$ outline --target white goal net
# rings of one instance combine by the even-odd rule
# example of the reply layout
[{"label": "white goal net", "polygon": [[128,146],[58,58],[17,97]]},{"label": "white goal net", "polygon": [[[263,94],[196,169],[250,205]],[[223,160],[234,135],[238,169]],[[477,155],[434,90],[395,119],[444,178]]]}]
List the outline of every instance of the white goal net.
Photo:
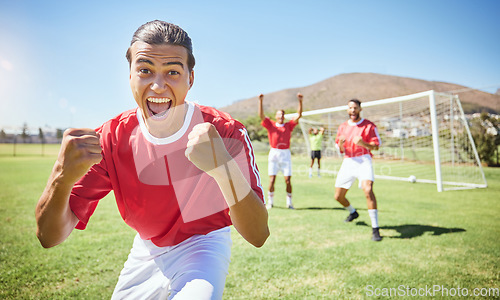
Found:
[{"label": "white goal net", "polygon": [[[483,170],[464,114],[458,96],[430,91],[410,95],[362,103],[361,117],[368,119],[376,124],[383,144],[378,151],[373,151],[375,174],[376,178],[437,184],[437,191],[456,189],[478,188],[487,186]],[[292,153],[310,153],[308,133],[310,127],[325,127],[322,152],[322,172],[336,174],[343,159],[334,141],[339,124],[347,120],[347,105],[342,106],[304,112],[299,122],[302,134],[301,138],[292,143]],[[285,116],[289,118],[295,114],[290,114]]]}]

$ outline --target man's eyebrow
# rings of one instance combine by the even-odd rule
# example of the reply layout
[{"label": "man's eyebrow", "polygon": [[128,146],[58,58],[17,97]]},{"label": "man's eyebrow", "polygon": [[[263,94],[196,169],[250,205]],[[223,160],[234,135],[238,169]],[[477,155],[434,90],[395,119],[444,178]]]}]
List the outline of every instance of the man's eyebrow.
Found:
[{"label": "man's eyebrow", "polygon": [[145,63],[150,65],[154,65],[155,64],[151,61],[147,59],[141,58],[142,59],[138,59],[137,62],[140,63]]},{"label": "man's eyebrow", "polygon": [[[182,62],[178,61],[171,61],[163,64],[163,66],[176,65],[180,65],[178,66],[184,67],[184,64]],[[151,60],[143,58],[141,58],[136,61],[139,63],[144,63],[148,64],[152,66],[154,66],[154,64]]]},{"label": "man's eyebrow", "polygon": [[182,67],[184,67],[184,64],[182,62],[178,61],[170,61],[172,62],[167,62],[163,64],[164,66],[173,65],[178,65]]}]

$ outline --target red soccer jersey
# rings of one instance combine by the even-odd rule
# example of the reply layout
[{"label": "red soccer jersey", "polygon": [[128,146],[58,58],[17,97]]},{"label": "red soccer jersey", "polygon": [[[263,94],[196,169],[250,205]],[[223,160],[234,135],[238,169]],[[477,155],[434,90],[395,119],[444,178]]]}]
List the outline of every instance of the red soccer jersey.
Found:
[{"label": "red soccer jersey", "polygon": [[125,222],[139,233],[140,237],[145,240],[151,240],[156,246],[170,246],[175,245],[196,234],[204,234],[231,225],[228,207],[215,180],[200,170],[185,157],[187,136],[194,125],[204,122],[210,122],[216,127],[228,151],[237,163],[253,189],[263,201],[263,191],[250,140],[243,125],[226,114],[213,108],[188,103],[188,110],[183,126],[176,134],[164,139],[155,138],[148,133],[139,109],[129,110],[110,120],[96,130],[100,133],[103,158],[101,162],[93,166],[86,175],[75,184],[70,197],[70,207],[80,221],[76,227],[81,230],[85,228],[100,199],[113,190],[119,211]]},{"label": "red soccer jersey", "polygon": [[281,125],[271,121],[267,116],[260,124],[267,129],[268,133],[269,142],[271,147],[277,149],[290,149],[290,142],[291,134],[293,130],[298,123],[296,121],[292,120]]},{"label": "red soccer jersey", "polygon": [[365,119],[361,119],[358,123],[353,123],[349,120],[345,122],[340,125],[338,130],[335,142],[338,144],[339,142],[339,136],[344,136],[345,138],[344,146],[345,150],[345,157],[355,157],[367,154],[373,156],[370,150],[366,149],[365,147],[359,146],[353,143],[352,140],[355,136],[361,136],[363,140],[368,143],[375,142],[376,145],[380,145],[381,141],[375,124],[370,121]]}]

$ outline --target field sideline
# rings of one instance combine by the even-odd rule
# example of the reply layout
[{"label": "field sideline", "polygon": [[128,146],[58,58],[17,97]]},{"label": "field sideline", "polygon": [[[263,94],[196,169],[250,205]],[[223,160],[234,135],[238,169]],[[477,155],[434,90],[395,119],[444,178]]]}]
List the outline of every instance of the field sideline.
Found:
[{"label": "field sideline", "polygon": [[[334,176],[308,178],[307,172],[295,172],[292,179],[295,210],[285,209],[284,181],[278,177],[276,188],[275,207],[269,213],[271,236],[262,248],[257,249],[246,242],[233,230],[232,261],[226,283],[224,299],[356,299],[379,298],[375,294],[393,292],[392,296],[404,296],[439,288],[433,295],[440,299],[457,292],[472,294],[475,290],[489,296],[480,299],[494,298],[491,289],[500,289],[500,202],[500,168],[484,168],[489,188],[437,193],[435,185],[376,180],[375,191],[379,204],[379,221],[384,239],[378,243],[370,241],[370,222],[362,192],[354,187],[347,196],[360,213],[360,218],[351,224],[344,224],[343,219],[348,215],[333,199]],[[131,247],[134,232],[121,221],[112,194],[102,200],[85,232],[76,230],[62,245],[49,249],[42,249],[35,235],[34,207],[43,189],[57,153],[58,145],[46,145],[42,157],[40,145],[19,146],[16,157],[12,157],[12,145],[0,145],[0,299],[109,299],[120,271]],[[256,156],[264,187],[267,190],[267,155],[261,152]],[[306,170],[310,159],[306,157],[293,157],[294,170]]]}]

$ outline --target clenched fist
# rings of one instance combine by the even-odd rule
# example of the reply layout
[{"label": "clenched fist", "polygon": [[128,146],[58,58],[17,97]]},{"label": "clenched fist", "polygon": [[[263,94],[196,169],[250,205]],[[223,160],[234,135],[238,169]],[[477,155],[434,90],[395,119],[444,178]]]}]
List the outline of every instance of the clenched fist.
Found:
[{"label": "clenched fist", "polygon": [[221,138],[215,127],[210,123],[202,123],[194,126],[191,132],[189,133],[188,138],[187,148],[185,152],[186,157],[201,170],[210,174],[210,171],[214,171],[218,167],[228,163],[232,158],[227,151]]},{"label": "clenched fist", "polygon": [[91,129],[67,129],[64,133],[58,157],[58,162],[61,169],[61,177],[68,183],[74,183],[87,173],[90,168],[95,164],[100,162],[102,158],[101,152],[100,137],[98,133]]}]

